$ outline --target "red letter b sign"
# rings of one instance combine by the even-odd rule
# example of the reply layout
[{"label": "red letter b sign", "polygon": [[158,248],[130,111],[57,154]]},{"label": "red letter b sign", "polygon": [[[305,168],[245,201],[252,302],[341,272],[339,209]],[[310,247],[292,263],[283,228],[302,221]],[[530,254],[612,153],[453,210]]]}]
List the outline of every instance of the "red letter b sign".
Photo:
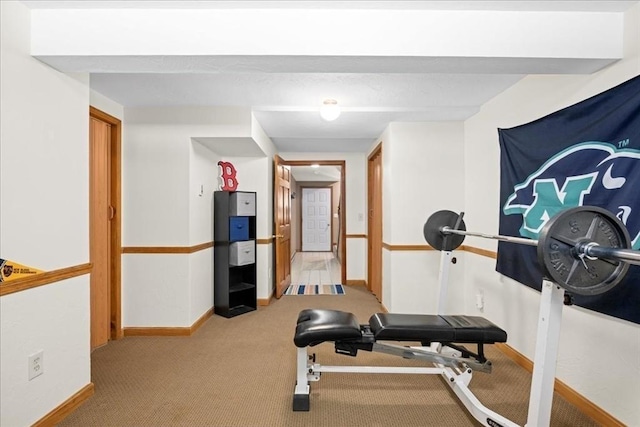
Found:
[{"label": "red letter b sign", "polygon": [[236,177],[236,170],[232,163],[229,162],[219,161],[218,164],[221,168],[221,176],[222,184],[220,189],[226,191],[236,191],[238,184]]}]

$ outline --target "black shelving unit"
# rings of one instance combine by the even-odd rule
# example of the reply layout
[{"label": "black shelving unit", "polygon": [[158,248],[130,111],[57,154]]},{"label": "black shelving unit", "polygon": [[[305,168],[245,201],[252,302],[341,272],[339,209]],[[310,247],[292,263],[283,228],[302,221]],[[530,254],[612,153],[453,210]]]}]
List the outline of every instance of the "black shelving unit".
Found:
[{"label": "black shelving unit", "polygon": [[216,191],[214,195],[214,314],[229,318],[255,310],[257,306],[256,279],[256,193],[239,191],[234,192],[224,191]]}]

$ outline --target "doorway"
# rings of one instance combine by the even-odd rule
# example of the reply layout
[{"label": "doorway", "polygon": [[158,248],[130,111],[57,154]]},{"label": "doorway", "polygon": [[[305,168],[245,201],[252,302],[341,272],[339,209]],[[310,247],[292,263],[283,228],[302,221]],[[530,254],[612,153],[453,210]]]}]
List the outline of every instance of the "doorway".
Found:
[{"label": "doorway", "polygon": [[89,190],[90,260],[92,267],[90,282],[90,314],[91,350],[107,344],[109,340],[122,338],[123,334],[121,322],[121,208],[121,121],[116,118],[93,107],[90,107],[89,146]]},{"label": "doorway", "polygon": [[[336,202],[337,219],[334,215],[332,222],[337,234],[335,247],[331,247],[331,252],[339,262],[340,268],[340,283],[346,284],[346,202],[345,183],[346,165],[344,160],[283,160],[276,155],[274,171],[275,175],[284,166],[290,170],[296,167],[310,167],[315,164],[320,167],[329,166],[340,169],[336,181],[339,189],[339,195]],[[297,206],[293,210],[300,210],[302,193],[298,194],[298,188],[288,188],[289,203],[285,203],[281,200],[279,187],[274,187],[274,218],[276,235],[274,235],[276,248],[279,247],[279,239],[283,239],[284,234],[279,232],[282,218],[291,218],[291,205]],[[301,220],[294,215],[294,220],[289,228],[290,234],[286,236],[290,242],[288,254],[278,250],[274,251],[275,263],[275,271],[291,271],[292,258],[301,248],[298,244],[300,234]],[[276,283],[275,294],[278,299],[281,294],[278,275],[276,274]],[[291,232],[294,236],[292,244],[290,237]],[[281,207],[285,208],[286,212],[281,212]],[[295,187],[295,178],[293,182]]]}]

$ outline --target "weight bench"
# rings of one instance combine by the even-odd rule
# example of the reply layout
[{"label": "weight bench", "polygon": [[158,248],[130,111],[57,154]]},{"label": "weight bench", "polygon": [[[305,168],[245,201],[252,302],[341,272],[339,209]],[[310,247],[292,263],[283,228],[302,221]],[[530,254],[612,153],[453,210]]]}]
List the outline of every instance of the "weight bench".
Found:
[{"label": "weight bench", "polygon": [[[491,362],[484,357],[484,345],[507,341],[506,332],[484,318],[474,316],[442,315],[423,315],[379,313],[370,316],[369,324],[361,325],[354,314],[337,310],[307,309],[299,312],[294,339],[297,350],[297,381],[294,392],[293,411],[309,411],[309,381],[319,381],[322,372],[381,373],[438,374],[444,376],[456,393],[466,394],[470,405],[478,403],[467,387],[471,379],[472,370],[491,372]],[[358,350],[381,352],[410,359],[421,359],[432,363],[434,367],[378,367],[356,366],[323,366],[315,363],[315,354],[309,356],[308,348],[326,342],[334,342],[336,353],[356,357]],[[380,341],[420,342],[420,346],[403,346]],[[471,351],[461,344],[476,344],[476,351]]]}]

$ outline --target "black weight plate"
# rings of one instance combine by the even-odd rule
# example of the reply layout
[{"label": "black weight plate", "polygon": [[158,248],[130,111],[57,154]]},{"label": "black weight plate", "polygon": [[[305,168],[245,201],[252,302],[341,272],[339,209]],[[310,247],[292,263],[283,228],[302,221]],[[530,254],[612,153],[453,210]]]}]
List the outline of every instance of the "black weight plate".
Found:
[{"label": "black weight plate", "polygon": [[[441,232],[441,228],[447,226],[453,229],[456,225],[459,216],[457,213],[447,210],[442,210],[436,212],[429,217],[423,228],[423,233],[426,240],[434,249],[442,251],[451,251],[459,247],[464,240],[465,236],[463,235],[445,234]],[[462,219],[457,229],[466,231],[466,227]]]},{"label": "black weight plate", "polygon": [[589,206],[572,208],[562,211],[549,220],[542,229],[539,235],[537,251],[538,259],[545,277],[567,290],[578,295],[597,295],[608,291],[622,281],[630,265],[622,260],[592,259],[580,254],[578,249],[583,243],[594,242],[602,248],[630,249],[630,237],[623,223],[610,212],[602,208]]}]

